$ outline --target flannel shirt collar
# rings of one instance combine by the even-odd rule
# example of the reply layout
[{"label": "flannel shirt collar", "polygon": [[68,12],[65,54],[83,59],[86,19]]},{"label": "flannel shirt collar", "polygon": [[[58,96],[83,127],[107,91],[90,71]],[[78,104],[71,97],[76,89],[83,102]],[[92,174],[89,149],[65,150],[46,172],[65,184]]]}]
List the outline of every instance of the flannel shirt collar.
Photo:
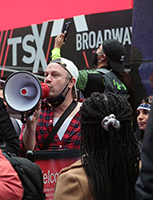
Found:
[{"label": "flannel shirt collar", "polygon": [[42,103],[41,107],[44,108],[44,107],[48,107],[52,108],[52,107],[48,100],[47,99],[46,97],[42,102]]}]

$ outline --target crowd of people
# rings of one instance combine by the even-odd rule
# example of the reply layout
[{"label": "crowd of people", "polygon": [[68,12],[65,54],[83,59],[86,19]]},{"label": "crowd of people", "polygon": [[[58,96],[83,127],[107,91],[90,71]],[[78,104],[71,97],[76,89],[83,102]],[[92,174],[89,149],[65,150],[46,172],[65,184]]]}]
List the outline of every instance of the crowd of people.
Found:
[{"label": "crowd of people", "polygon": [[[124,71],[123,62],[126,55],[124,46],[118,41],[113,39],[104,41],[95,52],[93,61],[97,67],[95,70],[78,70],[78,68],[71,60],[61,57],[60,50],[64,42],[64,34],[60,34],[55,39],[54,48],[52,51],[51,61],[48,65],[44,73],[44,82],[49,86],[49,95],[38,104],[31,118],[26,117],[26,123],[22,124],[21,132],[17,133],[5,106],[3,99],[0,97],[0,136],[6,141],[6,151],[19,155],[23,157],[28,150],[40,150],[75,149],[80,149],[80,160],[70,166],[61,170],[56,183],[54,196],[54,200],[80,199],[97,200],[103,199],[110,200],[132,200],[136,199],[135,185],[138,177],[141,164],[142,164],[141,176],[144,177],[145,165],[143,159],[145,156],[145,146],[143,151],[143,140],[150,111],[153,97],[150,96],[142,100],[137,109],[137,121],[138,127],[135,133],[132,125],[134,118],[134,90],[132,86],[132,81],[129,75]],[[58,122],[73,105],[73,107],[66,118],[50,141],[49,140],[53,129]],[[14,199],[22,199],[23,189],[20,181],[19,184],[14,183],[14,195],[19,196]],[[139,177],[137,185],[137,194],[143,187],[142,178]],[[82,92],[83,101],[78,100],[78,90]],[[12,172],[11,176],[14,181],[17,182],[17,174]],[[1,151],[0,156],[4,163],[6,162]],[[2,184],[3,179],[0,177],[0,184]],[[45,146],[47,141],[49,143],[48,147]],[[7,183],[12,181],[10,177]],[[9,183],[6,187],[12,187]],[[140,199],[138,194],[136,200]],[[8,199],[4,197],[0,199]],[[7,167],[12,170],[10,166]]]}]

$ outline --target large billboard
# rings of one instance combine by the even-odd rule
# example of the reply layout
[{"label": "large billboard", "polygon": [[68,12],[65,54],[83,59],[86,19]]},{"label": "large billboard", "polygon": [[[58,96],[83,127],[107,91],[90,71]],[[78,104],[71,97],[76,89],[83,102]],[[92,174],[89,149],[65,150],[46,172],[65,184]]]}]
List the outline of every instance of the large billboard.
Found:
[{"label": "large billboard", "polygon": [[[48,62],[50,61],[51,49],[53,48],[54,38],[61,32],[65,22],[72,21],[72,23],[66,43],[62,48],[62,56],[70,59],[77,65],[79,69],[92,67],[92,53],[102,42],[104,40],[112,38],[117,39],[125,45],[127,53],[125,64],[129,64],[130,60],[130,52],[132,28],[132,15],[133,1],[131,0],[124,1],[118,0],[96,1],[96,5],[93,1],[77,1],[77,3],[70,1],[59,2],[58,5],[50,1],[38,1],[20,1],[15,0],[11,1],[6,1],[2,3],[4,8],[2,14],[4,20],[0,22],[0,66],[5,69],[22,70],[27,70],[36,73],[41,72],[45,70]],[[5,71],[1,71],[1,77],[7,72]],[[5,12],[5,8],[7,8],[7,13]]]}]

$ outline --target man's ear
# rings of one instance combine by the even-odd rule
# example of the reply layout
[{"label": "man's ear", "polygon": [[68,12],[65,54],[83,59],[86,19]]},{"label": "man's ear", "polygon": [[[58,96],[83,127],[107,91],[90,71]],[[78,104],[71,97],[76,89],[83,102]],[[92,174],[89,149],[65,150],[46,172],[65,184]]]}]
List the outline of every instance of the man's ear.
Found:
[{"label": "man's ear", "polygon": [[101,58],[103,61],[108,61],[108,56],[107,58],[106,54],[103,54]]},{"label": "man's ear", "polygon": [[107,58],[106,54],[102,54],[102,58],[105,59]]},{"label": "man's ear", "polygon": [[72,77],[70,83],[69,84],[69,88],[72,88],[76,82],[76,79]]}]

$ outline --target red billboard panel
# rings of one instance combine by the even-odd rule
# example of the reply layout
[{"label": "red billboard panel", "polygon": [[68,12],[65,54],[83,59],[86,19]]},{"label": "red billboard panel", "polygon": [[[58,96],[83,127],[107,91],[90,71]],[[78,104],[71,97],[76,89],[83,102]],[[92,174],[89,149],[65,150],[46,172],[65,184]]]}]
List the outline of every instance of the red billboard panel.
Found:
[{"label": "red billboard panel", "polygon": [[28,26],[34,24],[38,24],[42,23],[46,21],[52,20],[71,18],[75,16],[82,15],[86,15],[98,13],[110,12],[123,10],[132,9],[133,7],[133,0],[106,0],[108,1],[102,0],[91,1],[87,0],[76,0],[78,1],[66,0],[62,1],[62,0],[57,1],[45,0],[46,1],[40,0],[19,0],[4,0],[0,0],[1,9],[0,16],[0,31],[17,28]]}]

